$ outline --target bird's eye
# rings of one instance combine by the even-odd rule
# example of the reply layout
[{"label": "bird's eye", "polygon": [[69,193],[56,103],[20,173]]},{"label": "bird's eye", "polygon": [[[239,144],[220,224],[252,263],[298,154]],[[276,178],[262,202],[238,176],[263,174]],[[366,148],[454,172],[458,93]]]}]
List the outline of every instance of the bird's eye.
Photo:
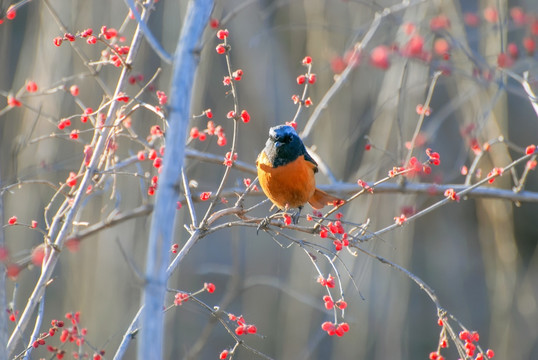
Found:
[{"label": "bird's eye", "polygon": [[289,135],[287,135],[281,140],[285,143],[290,143],[291,141],[291,136]]}]

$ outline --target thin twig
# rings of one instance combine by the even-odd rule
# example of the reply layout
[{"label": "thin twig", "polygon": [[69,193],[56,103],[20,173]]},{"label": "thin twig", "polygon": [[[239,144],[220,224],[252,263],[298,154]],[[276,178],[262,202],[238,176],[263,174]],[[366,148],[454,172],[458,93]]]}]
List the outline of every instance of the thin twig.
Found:
[{"label": "thin twig", "polygon": [[140,27],[146,39],[151,47],[160,58],[168,64],[172,64],[173,57],[162,47],[160,43],[155,37],[152,32],[147,25],[145,21],[143,21],[133,0],[124,0],[130,9],[136,21]]},{"label": "thin twig", "polygon": [[183,167],[181,170],[183,185],[185,196],[188,206],[192,222],[193,227],[196,227],[198,224],[196,213],[192,200],[192,198],[188,181]]},{"label": "thin twig", "polygon": [[[230,161],[234,162],[233,158],[234,156],[237,144],[238,123],[240,116],[239,111],[238,96],[232,69],[231,64],[229,51],[226,51],[225,56],[226,63],[228,74],[230,81],[231,92],[233,101],[233,111],[235,115],[233,118],[233,130],[232,143],[230,153]],[[226,166],[224,173],[213,199],[209,205],[200,225],[202,228],[206,226],[207,219],[211,216],[213,210],[219,200],[222,191],[231,171],[231,166]],[[227,36],[224,40],[224,46],[228,48],[227,40]]]},{"label": "thin twig", "polygon": [[408,164],[411,158],[415,145],[416,139],[418,136],[422,127],[424,120],[426,116],[426,112],[429,108],[438,79],[442,75],[442,71],[435,72],[428,91],[425,102],[423,106],[423,110],[419,116],[419,120],[416,126],[410,145],[408,153],[404,162],[404,164]]}]

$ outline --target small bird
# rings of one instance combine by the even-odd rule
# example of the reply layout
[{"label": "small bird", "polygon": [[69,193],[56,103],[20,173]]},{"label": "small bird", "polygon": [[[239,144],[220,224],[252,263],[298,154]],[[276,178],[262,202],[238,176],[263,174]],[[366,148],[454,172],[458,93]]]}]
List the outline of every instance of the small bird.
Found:
[{"label": "small bird", "polygon": [[280,125],[270,129],[265,148],[261,151],[257,158],[256,163],[259,182],[266,196],[281,210],[288,208],[297,208],[298,212],[291,218],[297,223],[301,211],[305,203],[309,203],[314,209],[320,209],[327,205],[331,205],[342,202],[342,200],[316,188],[314,175],[318,170],[317,162],[308,154],[302,141],[292,126]]}]

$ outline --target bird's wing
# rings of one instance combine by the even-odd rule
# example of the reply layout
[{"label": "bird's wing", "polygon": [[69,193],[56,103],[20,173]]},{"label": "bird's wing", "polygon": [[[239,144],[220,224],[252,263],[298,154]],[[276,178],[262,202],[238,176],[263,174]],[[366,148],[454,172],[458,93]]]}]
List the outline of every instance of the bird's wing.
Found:
[{"label": "bird's wing", "polygon": [[306,150],[305,149],[304,159],[308,161],[315,165],[314,169],[314,173],[317,173],[318,171],[318,165],[316,161],[312,158]]}]

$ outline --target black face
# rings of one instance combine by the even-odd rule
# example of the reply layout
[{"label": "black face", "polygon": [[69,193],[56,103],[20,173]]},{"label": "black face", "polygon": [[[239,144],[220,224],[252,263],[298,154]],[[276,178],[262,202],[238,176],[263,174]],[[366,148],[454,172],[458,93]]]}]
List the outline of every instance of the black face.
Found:
[{"label": "black face", "polygon": [[276,167],[284,165],[293,161],[302,155],[306,155],[310,158],[307,153],[303,143],[295,131],[293,127],[286,125],[282,125],[271,128],[269,132],[269,139],[268,139],[264,150],[273,167]]}]

